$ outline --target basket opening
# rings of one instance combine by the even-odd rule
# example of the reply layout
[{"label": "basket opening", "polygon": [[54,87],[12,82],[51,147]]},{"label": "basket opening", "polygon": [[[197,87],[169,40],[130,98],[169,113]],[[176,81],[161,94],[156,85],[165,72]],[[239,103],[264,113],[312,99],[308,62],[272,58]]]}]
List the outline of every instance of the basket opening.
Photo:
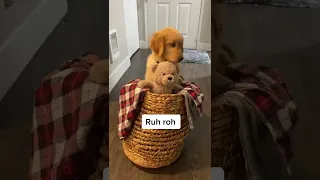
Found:
[{"label": "basket opening", "polygon": [[153,93],[149,91],[146,92],[151,95],[164,96],[169,96],[173,97],[171,96],[175,97],[174,96],[178,97],[182,97],[183,95],[175,93],[171,94],[161,94]]}]

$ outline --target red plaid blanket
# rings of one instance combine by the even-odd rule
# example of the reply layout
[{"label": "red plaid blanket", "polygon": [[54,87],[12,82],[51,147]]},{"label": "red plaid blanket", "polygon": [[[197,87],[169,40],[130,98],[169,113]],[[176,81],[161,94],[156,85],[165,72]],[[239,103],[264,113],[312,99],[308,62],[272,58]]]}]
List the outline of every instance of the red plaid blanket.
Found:
[{"label": "red plaid blanket", "polygon": [[240,137],[243,139],[242,144],[247,160],[247,167],[250,173],[257,178],[259,176],[264,177],[265,175],[257,170],[262,163],[260,162],[254,162],[253,157],[258,155],[252,152],[258,151],[254,139],[258,138],[251,133],[261,129],[258,124],[264,125],[271,135],[275,144],[282,156],[285,164],[290,172],[288,162],[292,157],[291,144],[289,134],[298,119],[296,106],[279,71],[275,68],[270,68],[262,66],[254,66],[242,63],[235,63],[229,65],[226,69],[226,76],[230,78],[233,82],[222,96],[216,98],[216,103],[229,104],[237,108],[239,112],[246,110],[246,113],[238,113],[243,115],[239,116],[240,126]]},{"label": "red plaid blanket", "polygon": [[[119,116],[118,129],[118,134],[120,138],[121,139],[126,138],[131,133],[132,123],[139,113],[139,104],[143,101],[145,93],[149,89],[144,89],[138,88],[136,87],[140,79],[137,78],[129,82],[123,86],[120,90],[119,102],[120,108],[118,116]],[[190,82],[182,82],[182,86],[184,87],[183,92],[187,92],[193,100],[193,101],[196,106],[198,110],[200,115],[201,115],[202,109],[202,103],[204,99],[204,97],[202,93],[198,84]]]},{"label": "red plaid blanket", "polygon": [[[108,115],[108,111],[104,110],[108,104],[108,87],[88,81],[89,71],[91,65],[86,61],[82,59],[75,59],[67,62],[54,72],[49,74],[44,78],[39,87],[35,89],[34,100],[33,127],[32,132],[32,152],[30,172],[30,180],[37,180],[83,179],[91,174],[94,170],[92,166],[92,159],[88,158],[85,151],[91,142],[86,142],[92,134],[93,129],[100,126],[106,129]],[[106,118],[99,117],[105,115]],[[97,153],[100,150],[96,149]]]}]

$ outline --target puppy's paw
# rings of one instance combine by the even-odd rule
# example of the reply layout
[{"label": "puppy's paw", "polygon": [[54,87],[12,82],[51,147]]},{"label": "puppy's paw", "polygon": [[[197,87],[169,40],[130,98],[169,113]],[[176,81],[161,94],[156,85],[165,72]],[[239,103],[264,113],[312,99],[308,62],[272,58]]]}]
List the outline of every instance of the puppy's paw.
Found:
[{"label": "puppy's paw", "polygon": [[180,85],[182,85],[185,81],[183,77],[181,76],[179,76],[178,83]]},{"label": "puppy's paw", "polygon": [[174,90],[179,91],[180,91],[184,88],[182,86],[178,84],[174,84]]}]

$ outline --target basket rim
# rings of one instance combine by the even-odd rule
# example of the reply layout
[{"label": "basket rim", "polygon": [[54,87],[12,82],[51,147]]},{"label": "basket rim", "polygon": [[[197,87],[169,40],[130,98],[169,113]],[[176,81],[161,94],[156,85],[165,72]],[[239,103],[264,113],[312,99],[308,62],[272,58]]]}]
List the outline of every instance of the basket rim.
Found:
[{"label": "basket rim", "polygon": [[146,94],[157,96],[164,97],[183,97],[183,95],[181,94],[163,94],[153,93],[150,91],[146,91]]}]

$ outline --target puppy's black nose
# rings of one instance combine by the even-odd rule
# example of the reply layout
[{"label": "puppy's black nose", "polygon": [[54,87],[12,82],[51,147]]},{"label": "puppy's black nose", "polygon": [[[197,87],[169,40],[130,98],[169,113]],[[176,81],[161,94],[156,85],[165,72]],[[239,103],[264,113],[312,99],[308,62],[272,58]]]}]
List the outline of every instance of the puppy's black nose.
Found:
[{"label": "puppy's black nose", "polygon": [[183,58],[182,56],[179,60],[180,63],[183,59]]},{"label": "puppy's black nose", "polygon": [[172,78],[173,77],[168,77],[168,81],[169,79],[171,82]]}]

